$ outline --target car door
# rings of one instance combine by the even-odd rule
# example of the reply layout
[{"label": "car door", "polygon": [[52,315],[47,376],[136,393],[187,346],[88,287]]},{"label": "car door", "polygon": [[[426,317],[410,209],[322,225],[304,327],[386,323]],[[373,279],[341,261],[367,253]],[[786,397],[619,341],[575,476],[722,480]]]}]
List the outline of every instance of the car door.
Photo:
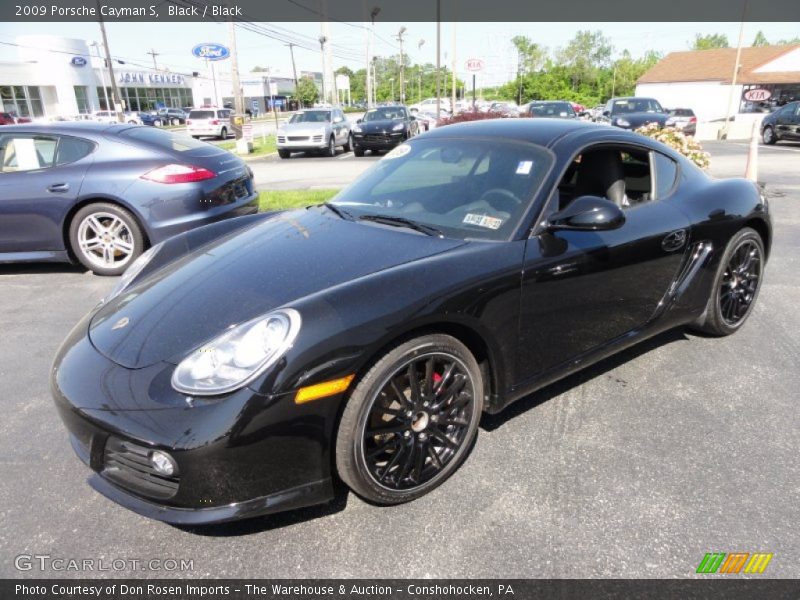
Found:
[{"label": "car door", "polygon": [[794,110],[790,114],[787,135],[787,139],[800,140],[800,102],[794,104]]},{"label": "car door", "polygon": [[783,107],[776,116],[775,125],[775,131],[779,139],[793,139],[795,134],[794,127],[794,119],[798,105],[791,104]]},{"label": "car door", "polygon": [[[625,175],[626,182],[639,198],[623,207],[625,221],[621,227],[606,231],[536,231],[527,243],[523,268],[520,320],[520,339],[517,368],[519,382],[532,381],[549,371],[580,360],[581,356],[644,325],[654,313],[679,272],[689,243],[690,222],[686,216],[669,201],[677,179],[677,165],[668,157],[637,148],[636,154],[647,156],[650,173],[650,193],[643,193],[642,174],[634,172]],[[548,211],[558,210],[564,191],[554,190]]]},{"label": "car door", "polygon": [[90,156],[95,147],[91,141],[71,136],[46,135],[34,133],[15,132],[0,135],[0,253],[8,253],[64,250],[62,226],[64,217],[78,197],[85,174],[92,161]]}]

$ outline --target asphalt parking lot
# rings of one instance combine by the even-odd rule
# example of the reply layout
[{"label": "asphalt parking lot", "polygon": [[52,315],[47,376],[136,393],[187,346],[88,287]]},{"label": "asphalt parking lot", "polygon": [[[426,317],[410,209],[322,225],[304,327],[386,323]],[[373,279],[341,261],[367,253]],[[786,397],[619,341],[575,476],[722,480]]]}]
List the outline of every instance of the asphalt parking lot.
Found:
[{"label": "asphalt parking lot", "polygon": [[[47,378],[53,354],[73,324],[115,285],[115,279],[100,278],[68,266],[0,265],[0,368],[2,415],[0,422],[0,577],[77,577],[93,573],[16,570],[13,559],[22,554],[81,559],[192,559],[191,577],[650,577],[691,577],[706,552],[774,552],[767,577],[800,577],[800,487],[798,395],[800,384],[800,232],[800,144],[761,148],[759,178],[768,184],[775,229],[773,248],[759,302],[744,329],[730,338],[712,339],[674,330],[522,400],[500,415],[484,418],[476,445],[465,465],[447,483],[417,502],[392,508],[377,508],[344,491],[331,504],[224,526],[185,530],[140,517],[111,503],[84,484],[88,471],[74,456],[50,399]],[[373,162],[348,156],[340,159],[264,160],[252,163],[260,184],[296,168],[284,181],[328,186]],[[746,143],[708,143],[714,175],[731,176],[744,173]],[[162,577],[181,573],[121,570],[105,575]]]}]

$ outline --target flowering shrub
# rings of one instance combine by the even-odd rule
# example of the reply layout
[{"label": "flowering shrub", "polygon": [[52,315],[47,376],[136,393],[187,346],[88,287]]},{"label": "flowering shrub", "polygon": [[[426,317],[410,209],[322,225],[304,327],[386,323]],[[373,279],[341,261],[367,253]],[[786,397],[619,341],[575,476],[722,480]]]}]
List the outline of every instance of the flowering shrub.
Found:
[{"label": "flowering shrub", "polygon": [[661,128],[657,123],[651,123],[634,130],[638,133],[654,139],[672,148],[685,156],[699,167],[703,169],[707,169],[710,163],[710,156],[708,152],[703,151],[701,144],[692,137],[688,137],[681,131],[672,127],[665,127]]},{"label": "flowering shrub", "polygon": [[441,119],[437,123],[437,127],[458,123],[490,119],[504,118],[502,114],[498,112],[486,112],[474,111],[469,111],[460,112],[456,115]]}]

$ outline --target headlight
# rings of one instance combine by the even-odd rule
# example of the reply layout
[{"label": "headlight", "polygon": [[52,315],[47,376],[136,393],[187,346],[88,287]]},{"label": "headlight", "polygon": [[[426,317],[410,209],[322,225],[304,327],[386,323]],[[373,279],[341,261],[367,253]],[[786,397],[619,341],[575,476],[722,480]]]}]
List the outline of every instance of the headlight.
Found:
[{"label": "headlight", "polygon": [[625,127],[629,127],[631,123],[627,120],[623,118],[617,118],[615,123],[619,126]]},{"label": "headlight", "polygon": [[362,131],[361,127],[359,125],[355,125],[352,129],[354,133],[361,133]]},{"label": "headlight", "polygon": [[300,314],[294,309],[280,309],[234,327],[196,350],[182,361],[173,372],[172,385],[177,391],[193,395],[218,395],[238,389],[249,383],[277,361],[292,345],[302,324]]},{"label": "headlight", "polygon": [[392,131],[399,131],[403,129],[405,125],[402,123],[397,123],[399,124],[394,125],[392,129]]},{"label": "headlight", "polygon": [[131,283],[147,265],[160,250],[163,246],[163,242],[153,246],[138,257],[125,271],[116,285],[110,293],[101,301],[105,303],[111,300],[117,296],[128,287]]}]

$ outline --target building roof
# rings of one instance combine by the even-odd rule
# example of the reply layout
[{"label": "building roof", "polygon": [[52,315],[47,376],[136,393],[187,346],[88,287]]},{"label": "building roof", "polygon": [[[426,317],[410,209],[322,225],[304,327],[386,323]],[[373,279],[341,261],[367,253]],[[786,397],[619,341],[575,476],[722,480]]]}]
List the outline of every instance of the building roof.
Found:
[{"label": "building roof", "polygon": [[[695,51],[674,52],[669,54],[640,77],[637,83],[659,83],[713,81],[730,84],[737,52],[736,47]],[[742,48],[740,59],[740,69],[736,83],[746,84],[767,83],[800,83],[800,71],[754,72],[760,67],[775,60],[793,50],[800,49],[800,44],[788,45],[752,47]]]}]

